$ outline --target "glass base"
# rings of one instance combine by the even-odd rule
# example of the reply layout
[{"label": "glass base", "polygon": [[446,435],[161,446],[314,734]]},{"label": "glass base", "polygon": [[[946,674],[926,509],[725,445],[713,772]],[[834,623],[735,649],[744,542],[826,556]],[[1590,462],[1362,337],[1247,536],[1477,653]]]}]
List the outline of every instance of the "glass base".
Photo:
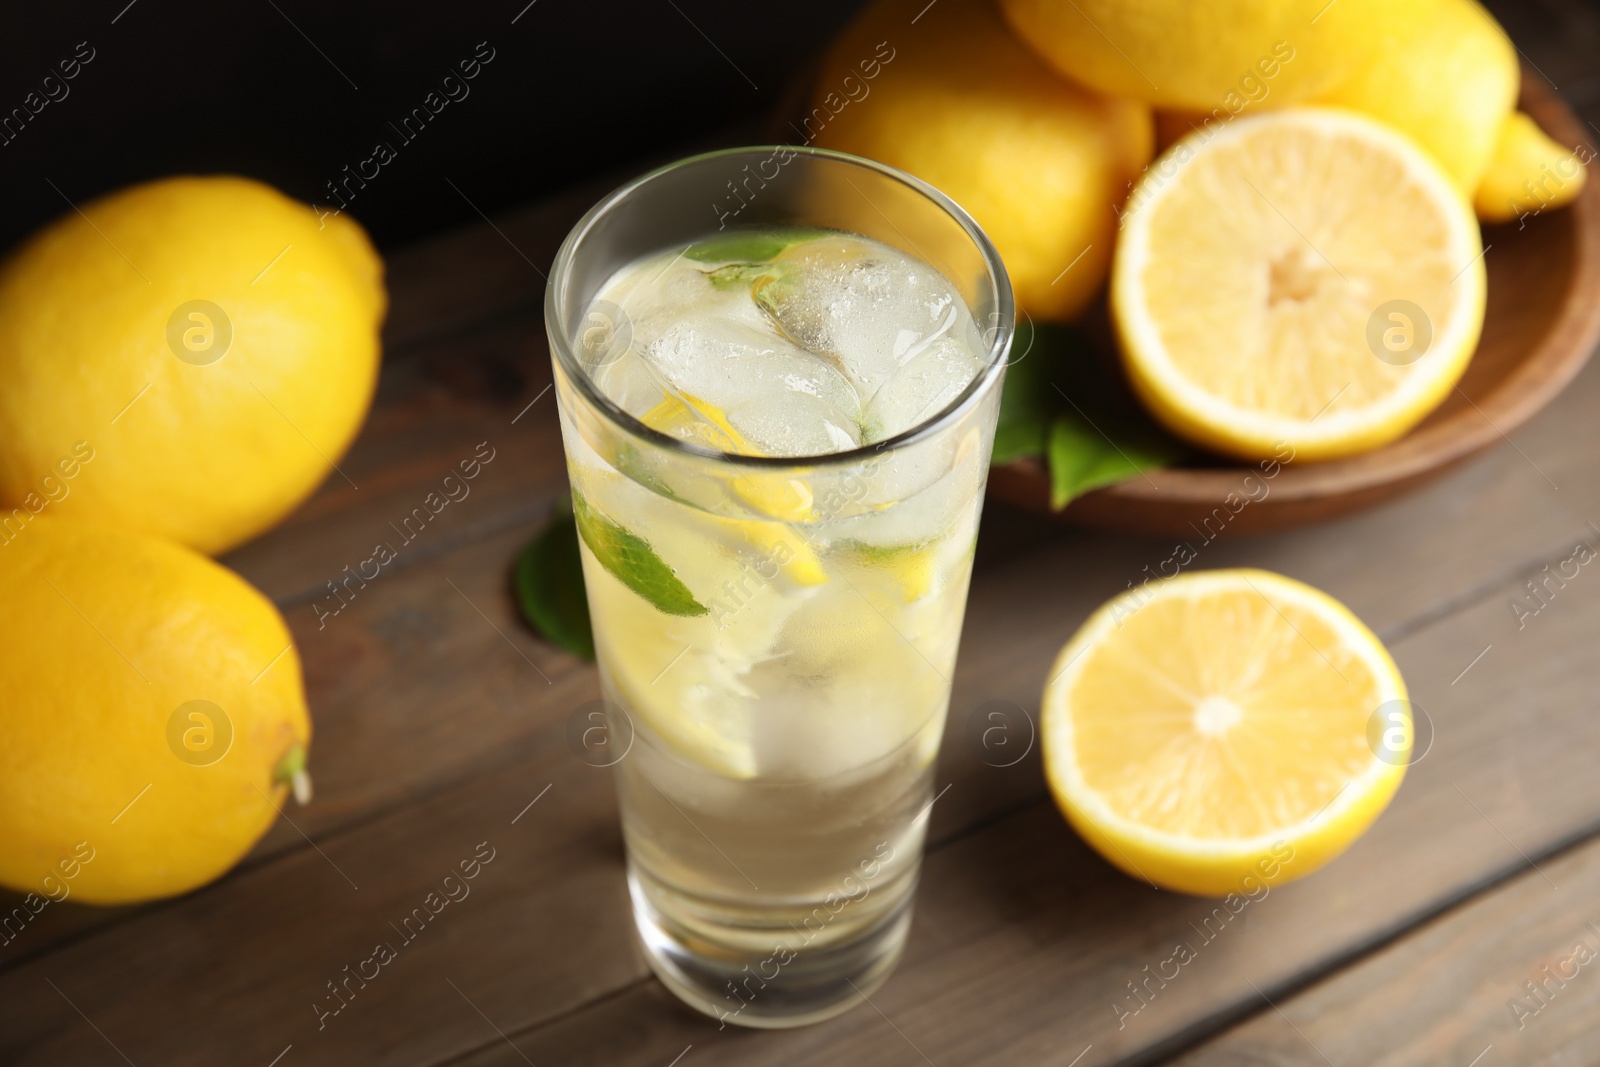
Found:
[{"label": "glass base", "polygon": [[837,1016],[861,1004],[885,982],[900,958],[910,927],[913,898],[911,892],[877,924],[846,942],[794,952],[783,945],[789,930],[772,931],[773,948],[763,956],[722,950],[699,936],[690,935],[653,905],[631,869],[628,878],[636,925],[649,966],[664,985],[688,1005],[726,1024],[769,1029],[798,1027]]}]

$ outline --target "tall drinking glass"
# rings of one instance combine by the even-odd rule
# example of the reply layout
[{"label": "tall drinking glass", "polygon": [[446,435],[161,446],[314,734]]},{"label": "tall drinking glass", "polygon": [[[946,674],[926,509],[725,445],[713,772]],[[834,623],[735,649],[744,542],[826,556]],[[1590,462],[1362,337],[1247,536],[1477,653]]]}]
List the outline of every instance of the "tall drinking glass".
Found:
[{"label": "tall drinking glass", "polygon": [[[838,153],[789,147],[726,150],[683,160],[637,179],[604,198],[574,227],[555,259],[546,294],[546,320],[599,666],[614,750],[627,752],[615,765],[635,921],[651,968],[680,999],[725,1022],[761,1027],[795,1026],[846,1011],[885,980],[905,944],[932,795],[932,771],[944,725],[1013,318],[1010,284],[993,246],[968,215],[939,191],[887,166]],[[792,227],[822,228],[868,237],[935,269],[972,314],[975,377],[948,403],[878,443],[799,458],[736,454],[652,429],[596,385],[597,374],[628,352],[635,324],[617,304],[595,298],[618,272],[644,257],[708,241],[792,231]]]}]

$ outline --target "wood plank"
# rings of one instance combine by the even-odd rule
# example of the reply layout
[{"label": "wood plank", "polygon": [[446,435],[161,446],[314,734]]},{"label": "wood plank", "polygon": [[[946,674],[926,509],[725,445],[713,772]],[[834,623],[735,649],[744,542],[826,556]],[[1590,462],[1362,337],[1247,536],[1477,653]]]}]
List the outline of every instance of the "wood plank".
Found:
[{"label": "wood plank", "polygon": [[[554,731],[520,757],[482,771],[446,794],[420,801],[362,827],[359,832],[322,838],[318,850],[299,849],[279,862],[233,877],[221,887],[147,912],[91,939],[6,973],[0,995],[0,1062],[49,1064],[119,1062],[108,1042],[134,1063],[217,1064],[226,1050],[228,1061],[266,1064],[293,1043],[295,1063],[393,1064],[427,1062],[462,1049],[462,1034],[476,1034],[482,1020],[448,984],[452,981],[485,1010],[520,1019],[582,1003],[639,976],[626,926],[616,920],[625,907],[625,890],[614,866],[620,851],[614,795],[608,776],[576,760]],[[425,923],[398,929],[429,894],[464,891],[442,880],[487,842],[495,856],[466,886],[466,894]],[[321,1019],[312,1005],[341,1003],[328,995],[327,982],[346,979],[343,967],[366,970],[367,986],[354,982],[335,1017]],[[397,957],[380,967],[361,967],[378,943],[389,943]]]},{"label": "wood plank", "polygon": [[[921,1063],[896,1028],[939,1063],[1067,1063],[1092,1043],[1083,1065],[1149,1061],[1260,1005],[1255,989],[1276,990],[1333,966],[1514,871],[1600,829],[1600,786],[1588,770],[1600,727],[1583,709],[1600,676],[1590,654],[1591,636],[1600,621],[1600,585],[1582,593],[1576,582],[1519,632],[1505,603],[1518,589],[1508,584],[1477,606],[1403,639],[1396,649],[1415,694],[1438,728],[1435,748],[1413,770],[1390,812],[1342,859],[1306,881],[1272,891],[1206,942],[1195,932],[1213,904],[1149,889],[1111,870],[1088,851],[1046,804],[1031,807],[933,853],[927,865],[908,959],[873,1002],[894,1025],[866,1006],[823,1026],[791,1034],[733,1034],[667,1004],[655,988],[642,985],[533,1032],[511,1036],[540,1065],[592,1062],[658,1064],[692,1042],[696,1064],[832,1062]],[[1128,996],[1125,984],[1170,956],[1179,940],[1197,946],[1197,957],[1144,1007]],[[478,1067],[516,1062],[497,1041],[462,1062]],[[1496,647],[1454,685],[1463,665],[1487,640]],[[1591,898],[1575,892],[1569,897],[1580,911]]]},{"label": "wood plank", "polygon": [[[1257,985],[1277,988],[1401,929],[1520,864],[1596,827],[1600,781],[1585,772],[1600,726],[1582,710],[1600,675],[1588,652],[1600,608],[1584,574],[1519,634],[1503,600],[1515,586],[1409,636],[1395,647],[1403,669],[1439,728],[1435,750],[1414,769],[1392,812],[1345,858],[1319,877],[1276,891],[1198,960],[1201,979],[1175,983],[1119,1034],[1111,1007],[1119,985],[1210,910],[1205,903],[1144,888],[1098,862],[1037,794],[1037,769],[985,767],[952,738],[947,778],[967,768],[935,810],[941,838],[1022,799],[1024,808],[936,850],[929,862],[909,958],[875,1002],[918,1045],[959,1062],[1033,1062],[1096,1044],[1094,1064],[1160,1050],[1203,1024],[1240,1013]],[[319,841],[323,855],[304,848],[0,975],[0,1062],[73,1063],[99,1040],[43,980],[48,977],[136,1061],[205,1062],[221,1045],[271,1056],[293,1041],[301,1062],[415,1062],[463,1054],[485,1042],[477,1011],[446,1012],[434,974],[446,972],[497,1027],[515,1036],[594,1000],[649,997],[629,937],[610,785],[564,750],[560,707],[544,702],[524,739],[497,755],[498,763]],[[320,1034],[307,996],[419,896],[461,849],[487,837],[547,782],[554,783],[538,834],[483,883],[484,895],[447,915],[450,944],[411,977],[385,985]],[[630,1060],[623,1048],[605,1062],[663,1062],[694,1041],[696,1062],[781,1062],[823,1054],[842,1062],[911,1062],[898,1034],[866,1009],[802,1033],[711,1039],[716,1025],[658,1005],[640,1019],[672,1039],[666,1055]],[[975,602],[997,619],[1025,593],[1062,617],[1011,614],[1004,630],[1025,646],[1026,629],[1064,626],[1080,612],[1087,562],[1048,571],[1027,557],[990,573]],[[483,711],[464,699],[417,751],[442,739],[453,716],[470,728],[515,708],[530,679],[508,649],[497,662],[456,636],[466,624],[415,590],[416,607],[405,650],[422,658],[431,639],[480,658],[457,678],[495,672],[507,685],[507,706]],[[968,693],[1002,693],[1043,670],[1038,636],[1022,663],[996,655],[969,658],[961,671]],[[408,773],[403,762],[375,764],[334,791],[381,791],[380,775]],[[542,1030],[523,1043],[536,1062],[575,1062]],[[1016,1029],[985,1033],[976,1014],[1003,1010]],[[1486,641],[1496,645],[1456,686],[1450,682]],[[348,690],[391,684],[354,671]],[[1454,789],[1457,785],[1496,820],[1489,826]],[[608,1000],[557,1026],[579,1027]],[[393,664],[402,676],[415,668],[402,655]],[[352,891],[328,859],[363,887]],[[347,739],[351,751],[380,735]]]},{"label": "wood plank", "polygon": [[[285,601],[307,666],[318,736],[314,754],[320,800],[295,820],[313,836],[373,815],[406,795],[436,787],[521,735],[526,721],[513,713],[474,720],[472,733],[432,729],[427,744],[411,744],[396,723],[426,724],[439,714],[437,691],[442,679],[474,676],[486,658],[514,655],[464,602],[438,615],[434,602],[450,574],[549,673],[574,667],[518,629],[503,592],[503,575],[512,555],[565,485],[553,408],[534,408],[513,427],[518,410],[498,399],[448,394],[421,371],[406,371],[363,439],[373,450],[372,470],[403,472],[388,481],[367,478],[365,465],[351,463],[361,491],[330,489],[300,518],[228,560]],[[1203,549],[1203,565],[1259,564],[1292,573],[1336,593],[1388,638],[1482,592],[1481,585],[1562,553],[1597,508],[1587,415],[1600,400],[1600,373],[1591,367],[1547,414],[1518,435],[1520,442],[1412,498],[1341,524],[1280,537],[1237,541],[1224,536]],[[1008,700],[1030,711],[1052,651],[1091,608],[1170,554],[1167,544],[1073,531],[1054,532],[1035,519],[993,508],[984,535],[946,749],[952,778],[984,783],[960,818],[941,812],[936,833],[947,833],[1039,794],[1036,764],[1027,761],[1008,776],[984,765],[980,754],[961,751],[965,719],[988,700]],[[322,630],[308,597],[368,554],[379,539],[485,439],[498,450],[464,501],[449,505],[382,578]],[[57,939],[126,914],[64,906],[50,909],[20,942],[0,952],[0,968],[44,950]],[[1069,577],[1044,605],[1028,578],[989,586],[989,564],[1015,562],[1017,550],[1047,542],[1028,566]],[[416,619],[431,617],[454,640],[436,648],[403,635]],[[280,825],[249,863],[305,843],[298,833]],[[491,361],[523,340],[515,330],[478,335]],[[360,507],[333,506],[332,500],[363,495]],[[490,702],[508,708],[519,698],[504,692]],[[371,677],[381,681],[370,690],[344,683]],[[1384,545],[1384,559],[1371,559],[1373,544]],[[549,371],[541,350],[531,365]],[[410,572],[436,560],[439,568]]]},{"label": "wood plank", "polygon": [[[339,465],[346,477],[334,473],[310,501],[270,534],[229,554],[224,561],[285,607],[330,595],[326,584],[371,555],[379,540],[395,542],[399,557],[390,569],[402,570],[445,549],[517,522],[541,517],[566,478],[546,345],[538,319],[516,319],[421,348],[409,359],[385,365],[378,400],[356,444]],[[449,504],[426,527],[426,535],[407,546],[400,525],[433,492],[444,494],[446,475],[465,485],[466,498]],[[477,478],[464,482],[460,465],[472,461],[483,446],[495,456]]]},{"label": "wood plank", "polygon": [[[310,604],[287,613],[302,660],[315,719],[310,764],[316,787],[315,803],[278,821],[240,867],[245,871],[296,850],[309,851],[308,841],[366,821],[403,799],[418,803],[445,784],[531,758],[529,747],[560,742],[567,712],[599,694],[593,669],[538,642],[515,622],[505,589],[507,561],[528,536],[528,528],[515,528],[465,549],[439,556],[395,575],[381,575],[320,631]],[[142,909],[80,907],[70,901],[49,907],[0,952],[0,967],[8,967],[104,923],[123,923]],[[186,900],[149,906],[152,912],[185,908]]]},{"label": "wood plank", "polygon": [[1457,909],[1306,990],[1287,996],[1265,989],[1258,1014],[1172,1063],[1186,1067],[1247,1063],[1263,1067],[1327,1061],[1385,1067],[1496,1067],[1539,1064],[1568,1067],[1600,1062],[1600,925],[1600,841],[1591,840]]},{"label": "wood plank", "polygon": [[[321,602],[292,604],[289,611],[307,666],[318,722],[349,733],[320,732],[316,753],[322,800],[308,816],[315,828],[328,827],[452,774],[505,738],[486,724],[480,747],[438,736],[430,758],[386,730],[409,715],[421,724],[438,710],[416,704],[444,679],[478,667],[460,656],[504,654],[504,641],[464,610],[438,622],[465,643],[451,649],[398,647],[392,636],[403,619],[425,613],[451,573],[504,631],[518,634],[533,659],[552,671],[568,669],[572,663],[521,633],[504,594],[503,577],[512,555],[565,485],[552,408],[537,423],[530,412],[479,476],[467,501],[450,505],[388,572],[321,629],[316,612],[338,604],[325,594]],[[1568,396],[1523,435],[1522,452],[1507,448],[1416,498],[1333,527],[1278,538],[1231,541],[1224,536],[1202,550],[1203,565],[1259,565],[1280,569],[1333,591],[1390,639],[1507,576],[1564,551],[1584,529],[1582,515],[1600,510],[1600,485],[1587,475],[1591,459],[1571,445],[1569,426],[1600,397],[1600,370],[1586,372]],[[986,525],[961,662],[983,664],[977,672],[959,671],[952,707],[958,724],[987,700],[1008,700],[1032,710],[1044,669],[1055,649],[1094,606],[1167,556],[1171,546],[1073,531],[1057,534],[1033,518],[994,509]],[[340,518],[347,529],[311,526],[272,538],[292,564],[267,555],[259,567],[281,587],[311,590],[370,553],[369,542],[393,533],[388,519],[362,511]],[[394,767],[390,791],[346,796],[336,768],[348,759],[342,737],[362,738],[362,758]],[[439,456],[470,456],[481,427],[474,410],[440,433]],[[990,586],[991,565],[1014,564],[1018,549],[1043,544],[1018,576]],[[1034,603],[1032,570],[1068,577],[1047,603]],[[419,490],[405,489],[386,513],[397,518],[423,498]],[[337,554],[305,580],[306,557],[332,545]],[[970,753],[952,769],[962,775],[987,769]],[[1441,515],[1458,525],[1420,538],[1413,532],[1434,529]],[[1554,493],[1524,454],[1566,489]],[[507,532],[474,541],[476,534],[510,522]],[[1371,560],[1370,544],[1387,545],[1383,559]],[[1018,799],[1009,793],[993,800],[1002,807]],[[950,746],[965,745],[965,736],[954,730]],[[379,689],[362,688],[381,674]],[[434,479],[447,463],[427,471]]]},{"label": "wood plank", "polygon": [[[363,488],[357,492],[338,478],[283,527],[224,560],[281,602],[291,605],[327,592],[326,583],[369,554],[373,544],[485,440],[505,457],[473,486],[474,498],[443,513],[415,552],[407,550],[397,567],[514,522],[538,517],[565,484],[559,437],[548,392],[524,415],[523,408],[550,382],[543,342],[514,323],[473,337],[479,358],[502,371],[457,371],[457,376],[487,378],[514,368],[525,384],[511,395],[457,394],[425,370],[396,371],[391,402],[381,405],[344,467]],[[1225,530],[1209,544],[1200,534],[1190,539],[1207,565],[1303,559],[1314,569],[1307,578],[1332,588],[1382,632],[1453,602],[1473,585],[1490,584],[1545,553],[1600,502],[1600,486],[1589,476],[1588,452],[1571,441],[1574,432],[1589,435],[1584,413],[1600,402],[1600,378],[1591,367],[1550,409],[1517,435],[1516,442],[1412,497],[1352,519],[1280,537],[1240,539]],[[1116,587],[1160,568],[1175,546],[1158,538],[1104,537],[1066,529],[1059,535],[1063,545],[1123,547]],[[1475,536],[1450,540],[1416,535],[1471,514]],[[1385,544],[1395,563],[1389,567],[1354,566],[1366,553],[1363,536]],[[460,348],[441,343],[438,360]]]},{"label": "wood plank", "polygon": [[[541,663],[571,666],[516,629],[499,584],[510,557],[565,482],[553,409],[534,408],[513,427],[508,405],[444,397],[420,374],[394,387],[410,410],[391,418],[383,407],[367,435],[408,475],[387,489],[352,465],[374,504],[294,522],[229,561],[284,599],[313,594],[355,562],[432,488],[484,439],[500,451],[472,485],[472,496],[447,508],[369,591],[321,630],[311,603],[291,604],[290,614],[311,680],[311,699],[319,730],[315,760],[321,785],[319,802],[299,821],[314,835],[462,772],[476,753],[497,748],[519,721],[508,715],[453,756],[450,737],[425,753],[391,730],[393,722],[438,713],[423,705],[440,679],[479,668],[475,655],[508,653],[501,638],[464,610],[440,619],[457,637],[475,633],[481,649],[456,648],[469,660],[423,654],[392,639],[404,620],[429,612],[433,594],[447,588],[435,570],[411,577],[410,568],[447,556],[463,558],[478,602]],[[1254,564],[1282,569],[1335,592],[1389,638],[1480,590],[1477,583],[1526,569],[1531,560],[1558,553],[1600,502],[1587,450],[1573,447],[1572,431],[1600,399],[1600,374],[1593,368],[1510,448],[1405,501],[1347,522],[1278,538],[1232,541],[1225,536],[1204,547],[1204,565]],[[1043,571],[1066,573],[1072,580],[1031,618],[1017,618],[1015,605],[1035,600],[1027,580],[988,592],[986,564],[1032,541],[1058,536],[1036,521],[994,510],[981,543],[984,551],[969,617],[963,663],[994,659],[994,672],[958,673],[953,726],[988,700],[1009,700],[1028,710],[1036,705],[1038,680],[1055,647],[1095,604],[1166,557],[1171,548],[1151,541],[1065,531],[1031,565]],[[114,914],[54,908],[21,946],[9,947],[0,964],[39,950],[54,937]],[[389,664],[388,684],[370,692],[340,690],[340,679],[362,676],[355,666],[369,660]],[[341,770],[360,777],[365,760],[391,768],[384,787],[346,796]],[[977,819],[1038,792],[1036,774],[1026,788],[998,788],[972,811]],[[294,831],[280,826],[267,845],[268,852],[302,842]],[[992,770],[970,755],[952,771],[981,776]],[[472,538],[509,522],[512,532],[482,545]],[[490,410],[511,436],[482,436]],[[514,334],[488,334],[488,347],[517,344]],[[1371,543],[1387,546],[1383,560],[1369,560]],[[343,735],[360,746],[352,752],[335,743]],[[403,463],[393,452],[418,442]],[[1005,679],[1000,685],[967,680],[987,677]],[[1002,781],[1023,782],[1029,769]],[[957,732],[946,751],[966,740]],[[1564,488],[1552,492],[1544,474]]]},{"label": "wood plank", "polygon": [[584,182],[569,191],[500,215],[492,226],[472,225],[414,244],[386,257],[386,281],[393,296],[384,330],[385,352],[404,352],[415,346],[455,336],[485,323],[511,317],[539,317],[549,269],[557,248],[573,225],[594,202],[625,176],[605,176]]},{"label": "wood plank", "polygon": [[[528,759],[529,746],[559,742],[570,712],[599,693],[594,669],[556,651],[530,635],[514,616],[506,585],[508,563],[536,526],[523,523],[493,536],[436,553],[396,573],[381,575],[321,627],[311,604],[294,606],[287,613],[302,657],[316,724],[311,760],[318,798],[309,808],[288,811],[295,823],[279,822],[240,868],[245,871],[306,846],[306,835],[319,840],[403,802],[411,802],[484,769]],[[103,923],[124,921],[140,909],[88,909],[70,903],[48,907],[0,957],[0,968],[12,966]],[[988,772],[976,753],[956,752],[964,736],[949,742],[962,774]],[[975,594],[974,609],[1004,615],[1004,603]],[[1038,780],[1012,775],[1004,783],[1032,792]],[[1009,527],[1004,543],[1017,544],[1025,524]],[[1035,536],[1055,536],[1048,524],[1036,524]],[[461,505],[464,523],[476,498],[469,496]],[[478,480],[486,484],[496,468],[492,462]],[[999,544],[986,541],[985,563]],[[952,832],[941,822],[934,832]],[[1005,791],[994,802],[1009,802]],[[546,511],[548,498],[534,510]]]},{"label": "wood plank", "polygon": [[[353,490],[338,477],[283,527],[225,560],[283,604],[313,596],[347,564],[370,553],[372,540],[412,507],[483,440],[506,450],[507,460],[478,486],[480,501],[442,515],[439,532],[472,525],[459,522],[463,511],[477,511],[491,529],[506,513],[525,518],[564,483],[564,468],[549,393],[524,415],[521,411],[551,380],[543,340],[534,323],[515,321],[430,350],[427,364],[386,372],[386,397],[344,467],[362,490]],[[1211,544],[1198,534],[1190,539],[1208,566],[1212,557],[1231,562],[1292,556],[1323,561],[1327,575],[1344,577],[1350,605],[1381,630],[1415,614],[1425,614],[1460,595],[1465,581],[1491,582],[1553,547],[1550,538],[1593,510],[1600,488],[1588,475],[1587,452],[1569,439],[1590,432],[1583,413],[1600,401],[1600,384],[1592,367],[1548,410],[1516,435],[1516,442],[1421,492],[1377,511],[1282,537],[1240,539],[1226,530]],[[1173,552],[1167,539],[1122,537],[1085,540],[1086,534],[1067,530],[1063,542],[1138,546],[1118,584],[1139,578],[1146,563],[1155,571]],[[1486,495],[1496,506],[1473,513],[1477,537],[1444,542],[1445,552],[1416,532],[1463,518]],[[1391,573],[1383,568],[1350,566],[1364,554],[1363,535],[1380,539],[1405,560]],[[492,516],[484,498],[493,495],[500,509]]]}]

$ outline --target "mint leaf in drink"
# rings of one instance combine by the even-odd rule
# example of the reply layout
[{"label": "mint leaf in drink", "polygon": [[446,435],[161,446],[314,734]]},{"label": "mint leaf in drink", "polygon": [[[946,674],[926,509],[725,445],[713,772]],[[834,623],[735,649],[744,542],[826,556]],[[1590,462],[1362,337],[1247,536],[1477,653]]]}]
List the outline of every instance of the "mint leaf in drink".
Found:
[{"label": "mint leaf in drink", "polygon": [[1050,426],[1048,452],[1051,481],[1051,508],[1060,511],[1074,498],[1086,492],[1171,464],[1183,454],[1182,447],[1164,435],[1118,421],[1090,421],[1078,412],[1069,410],[1057,416]]},{"label": "mint leaf in drink", "polygon": [[572,494],[574,516],[577,532],[601,565],[622,583],[662,612],[670,615],[690,617],[706,615],[708,611],[644,539],[632,533],[591,508],[575,489]]},{"label": "mint leaf in drink", "polygon": [[574,517],[570,508],[562,505],[552,516],[550,521],[517,556],[513,571],[513,587],[518,605],[524,618],[539,634],[566,651],[589,661],[596,657]]},{"label": "mint leaf in drink", "polygon": [[689,503],[665,481],[646,455],[630,443],[625,441],[618,444],[613,463],[615,469],[632,480],[660,495],[679,503]]},{"label": "mint leaf in drink", "polygon": [[771,260],[792,246],[824,236],[831,231],[812,227],[791,226],[732,230],[693,244],[684,253],[685,258],[699,262],[712,263],[761,263]]},{"label": "mint leaf in drink", "polygon": [[714,288],[725,291],[752,287],[770,276],[774,278],[781,276],[789,272],[783,268],[793,269],[791,264],[747,263],[728,263],[705,274]]}]

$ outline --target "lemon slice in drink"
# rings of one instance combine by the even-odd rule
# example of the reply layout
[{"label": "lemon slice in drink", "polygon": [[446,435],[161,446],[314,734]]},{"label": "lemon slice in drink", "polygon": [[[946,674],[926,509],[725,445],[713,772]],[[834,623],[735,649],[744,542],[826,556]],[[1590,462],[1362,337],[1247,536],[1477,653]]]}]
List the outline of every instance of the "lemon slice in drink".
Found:
[{"label": "lemon slice in drink", "polygon": [[[1242,893],[1309,874],[1347,848],[1377,817],[1400,784],[1411,743],[1410,707],[1398,669],[1376,636],[1337,601],[1310,586],[1263,570],[1217,570],[1149,583],[1107,602],[1060,652],[1044,694],[1041,731],[1046,774],[1058,804],[1077,831],[1113,865],[1164,888],[1201,895]],[[1404,744],[1370,741],[1375,714],[1386,724],[1404,721]]]},{"label": "lemon slice in drink", "polygon": [[[766,557],[775,560],[788,578],[801,585],[820,585],[827,581],[826,572],[812,547],[785,523],[814,520],[813,494],[804,481],[781,473],[759,472],[736,476],[728,482],[733,493],[762,513],[772,516],[775,521],[745,520],[725,518],[718,521]],[[731,424],[721,409],[690,394],[669,395],[640,419],[654,429],[722,451],[751,455],[761,454]]]},{"label": "lemon slice in drink", "polygon": [[[760,588],[740,608],[732,625],[718,625],[718,586],[739,568],[713,546],[727,537],[716,516],[705,516],[705,529],[692,520],[654,521],[669,505],[647,489],[613,472],[590,468],[579,474],[573,500],[586,586],[593,616],[604,623],[594,628],[597,656],[605,666],[616,697],[642,729],[647,729],[684,759],[732,778],[749,778],[757,771],[750,710],[754,696],[744,677],[763,659],[787,613],[780,596]],[[629,515],[629,528],[614,521],[616,515]]]},{"label": "lemon slice in drink", "polygon": [[882,573],[888,577],[900,595],[899,599],[908,604],[919,600],[931,591],[938,574],[938,543],[881,545],[857,541],[846,541],[841,546],[849,558],[867,571]]},{"label": "lemon slice in drink", "polygon": [[1250,459],[1284,455],[1284,445],[1301,461],[1332,458],[1368,450],[1399,437],[1426,416],[1455,387],[1476,345],[1485,311],[1485,280],[1480,233],[1471,207],[1436,163],[1404,135],[1350,111],[1304,108],[1269,113],[1195,131],[1151,166],[1126,203],[1112,272],[1111,301],[1130,380],[1150,410],[1173,431],[1215,451]]}]

